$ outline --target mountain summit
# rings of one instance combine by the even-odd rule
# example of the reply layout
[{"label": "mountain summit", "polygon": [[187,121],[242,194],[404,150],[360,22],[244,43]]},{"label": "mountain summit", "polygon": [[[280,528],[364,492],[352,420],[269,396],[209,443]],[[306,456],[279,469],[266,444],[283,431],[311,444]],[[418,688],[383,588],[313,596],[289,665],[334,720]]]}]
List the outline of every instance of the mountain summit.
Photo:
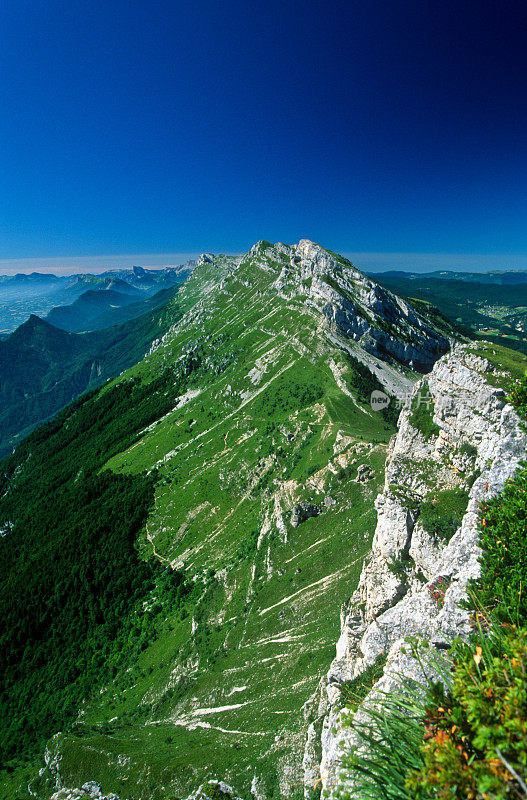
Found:
[{"label": "mountain summit", "polygon": [[252,248],[251,254],[256,259],[263,257],[281,265],[280,274],[270,288],[287,300],[306,294],[306,303],[321,312],[335,328],[359,343],[368,352],[381,358],[393,359],[418,371],[427,372],[438,357],[448,351],[448,342],[403,300],[380,286],[354,267],[348,260],[304,239],[294,246],[279,244],[272,246],[260,241]]}]

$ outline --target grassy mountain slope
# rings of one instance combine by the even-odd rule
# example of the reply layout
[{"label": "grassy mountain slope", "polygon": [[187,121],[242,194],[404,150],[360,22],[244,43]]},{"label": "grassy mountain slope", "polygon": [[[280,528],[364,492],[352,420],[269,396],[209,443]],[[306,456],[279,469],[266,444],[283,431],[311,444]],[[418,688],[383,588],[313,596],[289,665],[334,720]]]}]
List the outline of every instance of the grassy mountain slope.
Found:
[{"label": "grassy mountain slope", "polygon": [[[354,591],[375,525],[374,499],[382,483],[387,442],[394,429],[394,403],[383,413],[371,410],[370,391],[383,388],[403,397],[416,377],[409,366],[425,369],[449,344],[405,303],[361,276],[347,261],[305,241],[292,248],[262,242],[243,259],[204,258],[178,296],[179,307],[187,309],[147,357],[97,393],[65,410],[48,434],[34,433],[3,466],[7,476],[0,508],[5,543],[16,553],[27,536],[29,506],[33,529],[40,530],[38,562],[52,557],[58,544],[40,506],[44,480],[60,486],[57,503],[74,496],[78,506],[72,541],[86,542],[84,532],[108,486],[98,485],[103,478],[126,498],[141,491],[137,556],[149,567],[149,579],[130,596],[103,590],[113,574],[103,575],[84,544],[78,548],[77,569],[94,577],[71,591],[80,607],[104,604],[104,616],[87,619],[84,629],[43,624],[25,659],[39,669],[51,636],[60,681],[34,697],[33,713],[23,731],[25,764],[9,761],[3,779],[4,792],[14,796],[29,782],[37,797],[50,797],[56,782],[73,787],[94,779],[108,792],[135,799],[184,797],[206,778],[225,778],[247,797],[303,796],[301,764],[306,725],[302,710],[331,661],[340,625],[339,606]],[[43,724],[63,730],[48,743],[46,770],[38,778],[34,766]],[[45,713],[62,694],[78,699],[82,689],[85,699],[75,720],[72,711],[50,719]],[[27,697],[34,673],[25,671],[6,688],[10,709]],[[66,472],[59,459],[68,436],[75,438]],[[70,673],[71,655],[77,647],[81,664],[77,673]],[[32,587],[38,598],[45,585],[35,570]],[[111,558],[119,574],[133,556]],[[89,685],[82,684],[84,658],[91,664]],[[114,620],[112,643],[102,624],[106,618]],[[113,537],[111,521],[100,535]],[[10,582],[10,604],[17,587]],[[94,649],[90,663],[85,644]]]}]

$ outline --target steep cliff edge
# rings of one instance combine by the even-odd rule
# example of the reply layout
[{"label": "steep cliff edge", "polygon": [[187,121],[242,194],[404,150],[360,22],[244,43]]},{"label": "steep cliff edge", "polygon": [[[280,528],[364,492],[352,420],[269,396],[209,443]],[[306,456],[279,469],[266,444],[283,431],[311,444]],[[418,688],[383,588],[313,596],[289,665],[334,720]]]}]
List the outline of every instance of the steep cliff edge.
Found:
[{"label": "steep cliff edge", "polygon": [[309,240],[303,239],[296,245],[291,246],[278,243],[273,246],[264,242],[257,243],[250,252],[253,256],[269,258],[281,267],[280,273],[270,288],[287,301],[304,296],[306,305],[324,317],[332,334],[337,336],[341,345],[347,340],[355,340],[366,353],[389,363],[401,364],[418,372],[428,372],[437,359],[449,349],[448,339],[412,308],[406,301],[377,284],[361,272],[347,259],[323,248]]},{"label": "steep cliff edge", "polygon": [[304,710],[310,726],[304,761],[306,793],[318,779],[329,792],[338,782],[342,747],[350,744],[351,730],[342,726],[341,692],[347,683],[381,658],[387,657],[383,675],[371,692],[390,690],[400,674],[417,677],[413,660],[401,650],[405,636],[418,635],[439,646],[469,632],[468,613],[459,607],[459,602],[466,594],[467,582],[479,574],[477,520],[478,503],[499,493],[525,456],[527,437],[521,421],[499,387],[503,374],[467,345],[459,345],[437,363],[430,374],[416,384],[412,396],[401,413],[397,435],[392,439],[387,460],[384,491],[376,498],[378,519],[370,556],[363,568],[359,585],[349,603],[343,607],[341,632],[336,656],[325,680]]}]

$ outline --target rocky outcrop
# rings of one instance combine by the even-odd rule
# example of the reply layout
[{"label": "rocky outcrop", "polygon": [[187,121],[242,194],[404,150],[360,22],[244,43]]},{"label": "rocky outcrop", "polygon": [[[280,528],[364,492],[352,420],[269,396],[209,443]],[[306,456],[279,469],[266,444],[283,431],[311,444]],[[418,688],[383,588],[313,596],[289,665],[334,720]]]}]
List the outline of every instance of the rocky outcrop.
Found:
[{"label": "rocky outcrop", "polygon": [[306,303],[321,312],[327,320],[329,331],[337,330],[357,342],[368,353],[379,358],[407,366],[420,372],[428,372],[439,357],[449,350],[449,342],[406,302],[368,278],[343,257],[335,255],[309,240],[304,239],[294,246],[259,242],[250,253],[254,255],[264,253],[273,258],[281,265],[281,271],[271,288],[285,298],[306,294]]},{"label": "rocky outcrop", "polygon": [[[416,664],[403,648],[405,636],[421,636],[441,649],[457,637],[469,634],[469,614],[458,605],[466,595],[467,582],[479,574],[477,514],[479,504],[500,492],[526,454],[527,442],[525,428],[511,405],[507,404],[503,391],[487,381],[493,369],[486,360],[473,354],[469,346],[457,345],[451,354],[439,360],[426,380],[417,383],[412,397],[400,415],[398,432],[391,444],[387,462],[384,492],[376,500],[378,519],[370,557],[364,565],[358,588],[341,613],[341,634],[329,673],[305,710],[313,725],[321,724],[321,762],[316,766],[324,787],[330,791],[338,781],[342,746],[349,745],[353,735],[350,729],[342,726],[342,712],[339,702],[342,685],[373,664],[381,653],[386,659],[385,673],[369,695],[371,703],[376,691],[389,691],[404,675],[417,678]],[[440,502],[441,491],[453,489],[467,495],[467,506],[460,525],[448,541],[428,533],[418,514],[423,501]],[[426,395],[435,427],[419,430],[413,410],[417,405],[419,393]],[[315,764],[307,757],[306,774],[311,782]],[[306,753],[314,750],[310,741]]]},{"label": "rocky outcrop", "polygon": [[236,794],[234,789],[223,781],[211,780],[206,783],[201,785],[198,790],[188,797],[187,800],[241,800]]},{"label": "rocky outcrop", "polygon": [[356,481],[366,483],[374,477],[374,473],[370,465],[366,464],[362,464],[358,466],[357,472],[357,476]]},{"label": "rocky outcrop", "polygon": [[102,789],[100,784],[94,781],[88,781],[79,788],[70,789],[64,787],[51,796],[51,800],[121,800],[115,793],[103,794]]},{"label": "rocky outcrop", "polygon": [[295,528],[308,519],[312,517],[316,517],[320,514],[320,510],[319,506],[306,502],[300,502],[293,507],[290,522],[291,526]]}]

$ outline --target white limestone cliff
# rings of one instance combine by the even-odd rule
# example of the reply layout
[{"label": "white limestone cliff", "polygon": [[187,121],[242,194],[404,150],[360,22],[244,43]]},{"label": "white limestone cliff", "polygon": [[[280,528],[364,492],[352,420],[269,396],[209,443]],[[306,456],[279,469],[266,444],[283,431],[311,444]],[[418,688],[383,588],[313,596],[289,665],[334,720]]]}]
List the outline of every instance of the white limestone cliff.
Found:
[{"label": "white limestone cliff", "polygon": [[[370,557],[364,565],[358,588],[341,613],[341,633],[333,663],[316,696],[304,708],[312,730],[320,728],[320,763],[316,763],[313,733],[307,743],[305,765],[306,797],[317,778],[329,793],[338,784],[342,749],[353,740],[350,728],[343,727],[340,694],[343,683],[357,676],[383,653],[387,658],[384,674],[370,692],[369,703],[377,690],[385,692],[398,683],[400,674],[416,678],[415,664],[402,645],[406,636],[418,636],[440,646],[469,633],[469,614],[458,605],[466,595],[467,581],[479,575],[477,513],[479,504],[500,492],[526,454],[527,438],[525,427],[511,405],[507,404],[503,391],[491,384],[496,382],[491,365],[465,345],[459,345],[435,364],[431,373],[414,387],[413,405],[419,392],[433,403],[435,432],[428,438],[411,424],[412,400],[404,407],[387,459],[384,491],[376,500],[378,519]],[[468,505],[459,528],[448,542],[434,540],[419,521],[419,503],[437,490],[457,487],[468,492]],[[437,602],[437,584],[442,581],[441,602]]]},{"label": "white limestone cliff", "polygon": [[345,258],[335,255],[309,240],[303,239],[296,245],[274,244],[259,242],[252,249],[250,255],[262,259],[267,256],[276,264],[281,264],[281,269],[271,289],[286,299],[305,295],[305,304],[327,319],[328,329],[342,333],[345,338],[357,342],[366,353],[386,361],[405,366],[420,372],[428,371],[436,360],[450,348],[448,339],[432,327],[425,319],[403,300],[369,278],[357,269]]}]

